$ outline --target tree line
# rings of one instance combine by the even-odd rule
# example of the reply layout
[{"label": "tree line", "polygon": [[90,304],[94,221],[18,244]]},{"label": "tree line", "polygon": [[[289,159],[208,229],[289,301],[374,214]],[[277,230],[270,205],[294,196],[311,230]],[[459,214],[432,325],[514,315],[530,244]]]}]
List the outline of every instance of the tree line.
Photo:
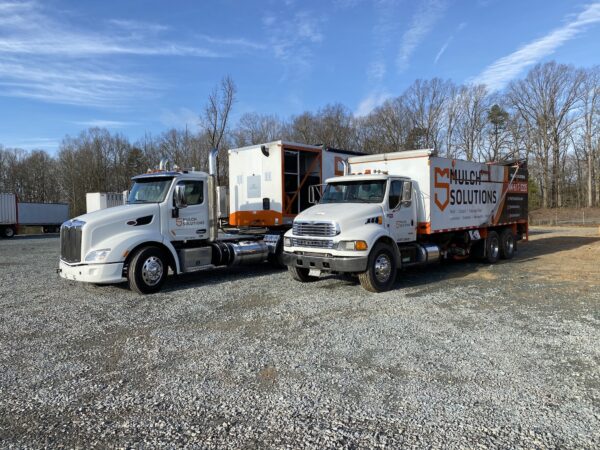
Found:
[{"label": "tree line", "polygon": [[343,104],[330,104],[316,110],[285,118],[269,114],[245,113],[233,125],[229,121],[235,103],[236,86],[228,76],[211,92],[198,118],[199,131],[172,128],[157,135],[148,133],[134,141],[121,134],[98,128],[87,129],[77,136],[64,138],[55,157],[42,150],[27,151],[0,146],[0,192],[16,192],[23,201],[68,201],[73,215],[85,212],[85,192],[118,192],[128,189],[131,176],[144,172],[165,157],[182,167],[206,170],[210,148],[220,148],[219,178],[222,185],[227,179],[226,149],[281,139],[336,148],[378,153],[433,147],[442,156],[480,161],[527,159],[530,173],[530,207],[600,207],[600,68],[579,68],[554,62],[536,65],[523,78],[515,80],[500,92],[491,92],[483,85],[459,84],[438,78],[414,81],[399,97],[391,98],[365,116],[356,116]]}]

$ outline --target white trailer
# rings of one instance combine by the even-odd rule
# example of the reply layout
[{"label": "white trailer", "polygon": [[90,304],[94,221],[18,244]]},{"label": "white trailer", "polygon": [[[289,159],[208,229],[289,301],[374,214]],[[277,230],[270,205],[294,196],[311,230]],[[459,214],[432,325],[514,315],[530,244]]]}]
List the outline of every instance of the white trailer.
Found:
[{"label": "white trailer", "polygon": [[311,206],[311,186],[323,185],[326,179],[343,174],[345,162],[349,156],[361,155],[360,153],[283,141],[278,141],[229,150],[229,224],[238,227],[289,227],[298,213]]},{"label": "white trailer", "polygon": [[411,151],[354,157],[348,160],[349,171],[344,176],[329,179],[320,204],[308,209],[297,216],[291,229],[285,234],[283,260],[296,281],[314,280],[324,273],[348,273],[357,275],[363,287],[371,292],[381,292],[392,287],[398,268],[437,262],[443,259],[463,259],[474,255],[494,264],[499,257],[510,259],[516,248],[516,241],[528,237],[527,208],[528,177],[525,161],[515,161],[502,164],[486,164],[437,157],[432,150]]},{"label": "white trailer", "polygon": [[17,231],[17,200],[15,195],[13,194],[0,193],[0,237],[9,238],[13,237]]},{"label": "white trailer", "polygon": [[122,205],[125,204],[126,197],[125,193],[115,193],[96,192],[92,193],[86,193],[86,212],[89,213],[99,210]]},{"label": "white trailer", "polygon": [[41,227],[45,233],[58,231],[62,223],[69,219],[69,205],[65,203],[47,203],[19,202],[15,194],[0,194],[0,236],[8,238],[12,237],[17,233],[20,226],[32,226]]}]

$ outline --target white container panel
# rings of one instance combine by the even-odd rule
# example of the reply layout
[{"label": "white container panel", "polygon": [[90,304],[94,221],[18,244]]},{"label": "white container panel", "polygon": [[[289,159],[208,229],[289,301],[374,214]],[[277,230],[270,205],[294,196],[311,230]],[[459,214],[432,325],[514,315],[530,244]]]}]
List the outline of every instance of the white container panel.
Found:
[{"label": "white container panel", "polygon": [[7,225],[12,225],[17,223],[16,198],[15,194],[10,194],[0,193],[0,224]]},{"label": "white container panel", "polygon": [[354,174],[381,171],[396,176],[409,178],[414,181],[417,198],[417,217],[419,229],[428,233],[454,229],[483,227],[503,223],[526,220],[527,202],[527,175],[524,169],[518,183],[508,179],[515,170],[514,167],[435,157],[429,149],[412,151],[354,157],[350,159],[350,172]]},{"label": "white container panel", "polygon": [[482,164],[480,163],[436,157],[431,159],[430,181],[431,185],[430,198],[431,217],[430,224],[431,232],[449,229],[479,227],[497,223],[497,216],[500,211],[505,184],[508,185],[508,168],[503,166]]}]

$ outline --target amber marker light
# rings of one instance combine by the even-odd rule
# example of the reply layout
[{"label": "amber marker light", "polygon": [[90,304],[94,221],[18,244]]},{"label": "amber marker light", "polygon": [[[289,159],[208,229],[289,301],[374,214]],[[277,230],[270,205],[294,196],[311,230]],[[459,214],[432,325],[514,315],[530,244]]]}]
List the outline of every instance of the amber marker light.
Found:
[{"label": "amber marker light", "polygon": [[360,240],[355,242],[355,250],[361,251],[363,250],[367,250],[368,248],[367,242]]}]

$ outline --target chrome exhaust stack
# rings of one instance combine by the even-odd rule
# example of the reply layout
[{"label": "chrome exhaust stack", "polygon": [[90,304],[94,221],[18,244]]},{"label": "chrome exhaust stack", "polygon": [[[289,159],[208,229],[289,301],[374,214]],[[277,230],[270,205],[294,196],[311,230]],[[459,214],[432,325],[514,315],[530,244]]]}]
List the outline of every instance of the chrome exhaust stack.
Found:
[{"label": "chrome exhaust stack", "polygon": [[342,162],[343,170],[343,175],[349,175],[349,164],[347,160],[345,159],[344,159],[340,162]]},{"label": "chrome exhaust stack", "polygon": [[171,165],[168,159],[166,158],[164,158],[160,160],[159,166],[159,170],[161,171],[165,171],[169,169]]},{"label": "chrome exhaust stack", "polygon": [[216,177],[217,173],[217,163],[218,149],[214,148],[210,151],[209,156],[209,174]]},{"label": "chrome exhaust stack", "polygon": [[218,223],[219,219],[218,214],[217,178],[217,162],[218,148],[213,148],[209,154],[209,171],[208,186],[209,208],[209,240],[213,242],[217,240],[218,236]]}]

